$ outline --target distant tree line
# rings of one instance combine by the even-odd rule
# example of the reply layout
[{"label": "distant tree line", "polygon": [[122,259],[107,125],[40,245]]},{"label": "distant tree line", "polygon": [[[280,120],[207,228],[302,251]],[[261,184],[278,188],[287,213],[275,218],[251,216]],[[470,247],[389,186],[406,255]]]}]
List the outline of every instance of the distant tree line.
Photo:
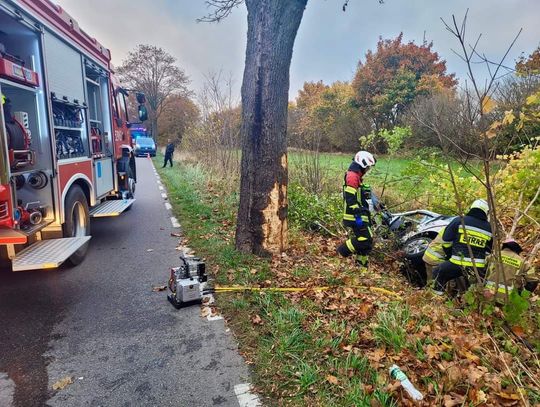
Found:
[{"label": "distant tree line", "polygon": [[[379,39],[376,50],[367,52],[351,82],[337,82],[327,85],[322,82],[306,82],[289,108],[289,142],[292,147],[310,150],[350,152],[362,147],[371,149],[378,153],[394,152],[396,147],[414,149],[425,147],[441,147],[436,127],[444,126],[445,134],[451,134],[456,144],[468,146],[471,151],[480,147],[471,133],[470,119],[467,115],[468,92],[465,86],[459,87],[454,74],[448,74],[445,61],[432,49],[432,42],[418,45],[413,42],[404,43],[401,34],[394,39],[387,40]],[[512,110],[517,118],[526,106],[526,99],[540,89],[540,50],[536,49],[529,57],[522,56],[516,63],[515,69],[507,74],[490,95],[486,104],[483,120],[494,121],[502,119],[506,111]],[[507,149],[509,144],[516,148],[530,142],[531,138],[540,133],[540,129],[530,121],[516,132],[519,122],[515,121],[513,125],[507,126],[492,142],[500,144],[500,150]]]},{"label": "distant tree line", "polygon": [[[395,152],[402,149],[414,150],[426,147],[440,147],[440,139],[437,132],[444,128],[444,134],[450,134],[456,145],[465,146],[470,151],[480,148],[471,132],[467,105],[468,101],[467,88],[459,86],[454,74],[448,74],[445,61],[434,51],[432,43],[404,42],[402,33],[393,39],[379,39],[376,49],[367,51],[350,82],[337,81],[327,85],[321,81],[304,83],[295,100],[289,103],[288,131],[290,147],[314,151],[352,152],[362,148],[368,148],[380,154]],[[198,152],[204,161],[220,161],[227,170],[232,170],[236,162],[233,156],[225,151],[237,151],[240,147],[241,110],[239,101],[233,97],[232,79],[217,73],[207,75],[203,88],[196,98],[188,88],[189,78],[177,64],[177,60],[161,48],[140,44],[128,57],[117,71],[129,87],[145,91],[149,103],[150,117],[149,125],[161,145],[169,138],[179,145],[185,138],[186,146],[194,152]],[[529,145],[532,139],[540,134],[540,122],[533,120],[516,120],[522,117],[535,117],[526,99],[540,91],[540,47],[527,56],[523,55],[516,62],[514,69],[507,73],[487,99],[483,120],[499,123],[493,143],[500,146],[499,153]],[[452,152],[452,141],[448,147]]]}]

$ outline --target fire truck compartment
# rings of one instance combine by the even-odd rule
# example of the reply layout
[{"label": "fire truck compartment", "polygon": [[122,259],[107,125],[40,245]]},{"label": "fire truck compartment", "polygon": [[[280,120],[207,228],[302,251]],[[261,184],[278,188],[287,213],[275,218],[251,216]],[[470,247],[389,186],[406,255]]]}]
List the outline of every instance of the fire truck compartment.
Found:
[{"label": "fire truck compartment", "polygon": [[[43,63],[41,55],[40,33],[35,25],[25,18],[13,18],[8,7],[7,9],[0,8],[0,58],[9,69],[0,70],[0,93],[4,96],[5,107],[9,104],[8,112],[11,117],[4,117],[7,132],[8,122],[12,121],[11,128],[24,129],[7,135],[19,137],[14,140],[10,137],[8,142],[1,147],[8,150],[9,162],[8,178],[16,188],[13,194],[14,203],[19,209],[17,214],[23,214],[22,220],[19,224],[23,233],[38,230],[54,220],[53,187],[51,180],[53,174],[52,150],[44,84]],[[48,222],[25,222],[27,215],[38,209],[42,218]],[[26,133],[25,140],[21,141],[19,136]],[[22,77],[17,73],[23,72]]]},{"label": "fire truck compartment", "polygon": [[124,200],[113,200],[105,201],[102,203],[91,208],[90,211],[90,216],[95,218],[100,217],[110,217],[117,216],[128,209],[135,201],[135,199],[128,199]]},{"label": "fire truck compartment", "polygon": [[90,240],[91,236],[85,236],[81,237],[74,237],[39,241],[19,252],[12,261],[12,271],[25,271],[39,269],[44,269],[57,268],[79,249],[82,246]]}]

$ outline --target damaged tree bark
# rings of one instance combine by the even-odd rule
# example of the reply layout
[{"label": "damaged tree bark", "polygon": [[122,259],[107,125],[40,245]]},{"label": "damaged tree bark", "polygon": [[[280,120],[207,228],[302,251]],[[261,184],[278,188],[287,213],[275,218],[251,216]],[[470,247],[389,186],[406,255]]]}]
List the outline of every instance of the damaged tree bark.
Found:
[{"label": "damaged tree bark", "polygon": [[287,185],[288,181],[287,148],[287,117],[289,82],[289,71],[295,37],[303,15],[307,0],[246,0],[248,15],[248,31],[245,67],[241,92],[242,98],[242,155],[240,197],[236,234],[236,248],[240,251],[263,255],[280,252],[287,247]]}]

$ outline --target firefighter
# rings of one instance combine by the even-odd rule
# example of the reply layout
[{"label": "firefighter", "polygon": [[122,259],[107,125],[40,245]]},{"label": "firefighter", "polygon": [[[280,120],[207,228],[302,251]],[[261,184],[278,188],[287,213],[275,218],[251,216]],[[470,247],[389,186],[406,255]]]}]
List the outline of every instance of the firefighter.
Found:
[{"label": "firefighter", "polygon": [[368,255],[372,248],[371,214],[369,210],[373,208],[373,201],[370,187],[363,183],[363,178],[370,168],[374,166],[376,162],[375,157],[370,153],[366,151],[359,151],[354,157],[344,177],[343,193],[344,205],[343,222],[344,226],[351,229],[353,236],[347,240],[336,249],[341,256],[348,257],[354,253],[356,256],[356,264],[360,267],[360,271],[365,272],[368,267]]},{"label": "firefighter", "polygon": [[170,163],[170,167],[174,166],[173,165],[172,158],[174,151],[175,147],[170,138],[169,140],[168,138],[165,154],[163,167],[161,168],[165,168],[168,162]]},{"label": "firefighter", "polygon": [[[468,273],[463,272],[473,268],[473,261],[482,279],[485,275],[486,258],[487,252],[491,251],[492,239],[491,227],[488,221],[488,216],[489,208],[487,202],[481,198],[473,202],[467,214],[463,218],[457,217],[449,223],[446,227],[442,237],[443,241],[443,247],[448,258],[432,271],[435,282],[434,287],[434,292],[439,295],[442,295],[444,288],[448,282],[461,276],[466,277]],[[470,257],[469,246],[472,252],[473,258]]]},{"label": "firefighter", "polygon": [[425,251],[422,259],[425,263],[427,284],[430,284],[433,278],[433,269],[438,266],[442,264],[446,259],[447,261],[447,256],[443,247],[443,235],[446,228],[442,228],[437,235],[434,240],[432,240]]},{"label": "firefighter", "polygon": [[[501,250],[501,263],[498,272],[496,264],[497,259],[493,256],[488,256],[488,271],[486,277],[486,289],[492,293],[500,300],[505,301],[506,292],[510,293],[514,289],[520,291],[524,289],[531,292],[535,291],[538,285],[540,279],[534,268],[520,255],[523,250],[519,244],[513,239],[508,239],[503,242]],[[498,274],[500,270],[502,275]]]}]

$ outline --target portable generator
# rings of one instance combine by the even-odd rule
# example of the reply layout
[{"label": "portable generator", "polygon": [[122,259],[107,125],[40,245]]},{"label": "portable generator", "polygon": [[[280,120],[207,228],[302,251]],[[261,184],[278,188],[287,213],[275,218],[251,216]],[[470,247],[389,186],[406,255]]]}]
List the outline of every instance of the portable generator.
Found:
[{"label": "portable generator", "polygon": [[173,306],[178,309],[190,305],[202,302],[203,290],[203,283],[207,282],[207,277],[204,263],[200,258],[194,257],[190,257],[180,256],[181,265],[178,267],[171,268],[169,281],[168,285],[170,292],[167,297]]}]

